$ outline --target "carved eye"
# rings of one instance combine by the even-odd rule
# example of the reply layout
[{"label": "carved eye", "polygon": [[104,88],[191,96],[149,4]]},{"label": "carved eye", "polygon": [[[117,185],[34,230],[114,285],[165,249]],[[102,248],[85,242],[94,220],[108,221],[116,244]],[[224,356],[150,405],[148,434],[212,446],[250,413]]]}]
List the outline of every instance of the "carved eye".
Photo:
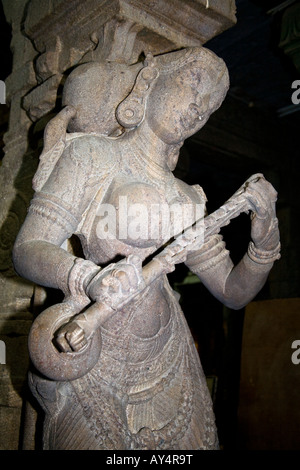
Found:
[{"label": "carved eye", "polygon": [[[201,109],[197,104],[193,103],[192,102],[189,106],[189,111],[193,116],[194,117],[199,117],[200,121],[202,119],[201,113]],[[201,116],[201,119],[200,118]]]}]

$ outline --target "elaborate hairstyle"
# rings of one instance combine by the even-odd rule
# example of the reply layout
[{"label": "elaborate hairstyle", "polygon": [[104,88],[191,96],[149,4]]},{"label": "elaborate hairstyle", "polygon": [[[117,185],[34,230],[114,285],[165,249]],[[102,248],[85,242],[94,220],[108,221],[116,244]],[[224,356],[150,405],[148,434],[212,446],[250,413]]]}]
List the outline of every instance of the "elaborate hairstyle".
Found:
[{"label": "elaborate hairstyle", "polygon": [[[124,129],[132,129],[140,125],[144,118],[148,98],[156,85],[160,86],[158,82],[164,83],[173,73],[185,68],[190,64],[196,64],[193,73],[197,75],[195,82],[200,94],[207,97],[204,113],[209,116],[221,103],[226,93],[229,83],[227,69],[225,63],[212,52],[202,47],[193,47],[153,57],[152,54],[148,54],[144,62],[131,65],[107,62],[99,63],[87,63],[79,66],[70,74],[65,83],[63,95],[63,104],[65,108],[54,118],[49,122],[45,131],[45,143],[43,151],[40,157],[40,164],[33,181],[34,190],[40,190],[47,179],[65,146],[65,137],[67,126],[69,132],[96,132],[107,136],[120,135]],[[183,82],[187,70],[183,70]]]},{"label": "elaborate hairstyle", "polygon": [[69,75],[64,86],[63,95],[63,106],[73,106],[76,110],[76,115],[70,121],[68,128],[69,132],[96,132],[105,135],[117,135],[123,130],[116,118],[116,109],[119,104],[131,91],[137,75],[143,64],[139,63],[129,66],[124,64],[105,62],[91,62],[79,66]]},{"label": "elaborate hairstyle", "polygon": [[[226,68],[225,63],[212,52],[202,47],[187,48],[153,57],[149,52],[146,57],[145,61],[131,65],[108,62],[98,63],[87,63],[79,66],[70,74],[65,83],[63,95],[63,105],[75,107],[76,115],[70,121],[68,129],[71,132],[95,132],[110,136],[119,135],[123,129],[132,129],[138,126],[143,120],[148,99],[159,78],[165,79],[174,72],[194,63],[203,79],[201,85],[203,94],[212,93],[212,82],[216,83],[216,77],[221,76]],[[215,105],[219,101],[219,97],[215,96]]]}]

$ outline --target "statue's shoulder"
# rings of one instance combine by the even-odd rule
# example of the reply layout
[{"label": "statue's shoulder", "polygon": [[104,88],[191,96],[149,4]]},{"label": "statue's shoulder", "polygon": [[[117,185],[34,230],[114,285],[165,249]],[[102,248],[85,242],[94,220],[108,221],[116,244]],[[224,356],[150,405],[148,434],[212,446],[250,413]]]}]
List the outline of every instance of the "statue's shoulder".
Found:
[{"label": "statue's shoulder", "polygon": [[79,182],[89,180],[89,184],[92,184],[94,179],[99,177],[99,173],[109,172],[117,163],[117,153],[109,139],[104,136],[89,134],[73,133],[75,134],[65,134],[61,136],[50,146],[45,145],[44,149],[40,156],[40,160],[38,168],[33,180],[33,190],[40,191],[46,186],[53,185],[57,182],[63,180],[66,184],[69,179],[76,175]]},{"label": "statue's shoulder", "polygon": [[177,178],[176,179],[176,184],[178,189],[195,204],[202,204],[206,205],[207,199],[207,198],[203,189],[199,184],[190,185]]},{"label": "statue's shoulder", "polygon": [[92,176],[91,171],[104,171],[110,168],[116,164],[118,159],[115,142],[105,136],[94,134],[81,134],[67,134],[66,139],[62,162],[67,161],[78,168],[82,168]]},{"label": "statue's shoulder", "polygon": [[87,134],[66,134],[63,149],[60,148],[58,156],[50,152],[48,155],[44,155],[40,162],[39,168],[35,177],[35,181],[39,183],[35,193],[43,194],[43,197],[53,201],[59,206],[64,208],[70,212],[78,219],[88,206],[95,196],[101,185],[105,185],[107,181],[112,179],[114,175],[118,170],[119,162],[115,151],[108,138],[100,136]]}]

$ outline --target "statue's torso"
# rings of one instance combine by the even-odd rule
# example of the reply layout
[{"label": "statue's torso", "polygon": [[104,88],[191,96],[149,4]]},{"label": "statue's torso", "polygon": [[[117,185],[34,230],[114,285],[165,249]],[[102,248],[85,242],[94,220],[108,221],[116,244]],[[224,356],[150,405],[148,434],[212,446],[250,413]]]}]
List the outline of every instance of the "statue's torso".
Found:
[{"label": "statue's torso", "polygon": [[[126,448],[211,448],[209,429],[214,429],[210,400],[197,352],[176,297],[169,284],[166,276],[161,276],[149,286],[127,306],[101,326],[102,346],[99,361],[89,373],[71,383],[67,391],[61,386],[61,401],[57,402],[53,416],[47,425],[50,448],[72,448],[72,442],[66,441],[76,427],[80,416],[80,432],[84,435],[85,447],[89,444],[98,449],[107,448],[117,449]],[[151,204],[163,204],[170,208],[174,204],[188,207],[204,206],[205,197],[200,187],[191,187],[179,181],[170,173],[163,178],[154,175],[150,163],[148,168],[137,163],[139,155],[134,155],[135,161],[131,161],[130,155],[124,155],[122,147],[105,139],[85,136],[70,141],[66,152],[58,163],[44,189],[53,198],[80,220],[76,233],[82,241],[85,257],[102,266],[134,253],[144,259],[154,253],[164,243],[160,236],[138,240],[130,232],[128,238],[114,237],[105,240],[99,236],[100,209],[102,203],[115,207],[120,197],[125,197],[129,204],[141,203],[148,209]],[[73,184],[65,185],[64,176],[74,173]],[[194,219],[191,211],[185,221],[185,226],[190,226]],[[204,424],[205,432],[195,432],[200,422]],[[106,435],[112,441],[108,444],[101,441]],[[65,438],[66,425],[68,430]]]},{"label": "statue's torso", "polygon": [[[84,241],[85,248],[89,258],[98,265],[108,264],[121,257],[126,257],[134,253],[145,259],[160,248],[165,242],[192,224],[204,208],[205,196],[200,186],[191,187],[175,178],[173,174],[165,171],[158,174],[154,172],[149,159],[148,167],[137,164],[139,157],[138,152],[134,156],[134,162],[130,162],[130,155],[123,156],[122,147],[116,154],[121,161],[116,170],[107,174],[104,184],[99,189],[95,196],[98,207],[94,212],[93,220],[89,222],[89,228],[83,225]],[[171,330],[170,320],[172,308],[170,298],[173,294],[171,290],[166,288],[167,279],[163,276],[154,283],[134,302],[122,312],[107,321],[104,326],[106,330],[118,336],[120,345],[125,335],[131,334],[138,338],[150,340],[151,337],[160,351],[162,343],[157,337],[162,331],[166,336],[167,324]],[[92,158],[101,160],[102,156],[94,152]],[[101,164],[98,162],[97,166],[101,173]],[[141,352],[140,361],[146,352]],[[136,151],[132,148],[131,155]]]}]

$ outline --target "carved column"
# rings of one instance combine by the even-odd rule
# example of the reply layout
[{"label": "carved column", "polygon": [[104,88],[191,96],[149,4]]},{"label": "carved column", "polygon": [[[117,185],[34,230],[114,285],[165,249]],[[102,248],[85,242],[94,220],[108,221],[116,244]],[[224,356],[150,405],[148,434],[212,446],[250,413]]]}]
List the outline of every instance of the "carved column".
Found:
[{"label": "carved column", "polygon": [[27,334],[33,319],[33,307],[37,307],[45,301],[46,292],[15,275],[11,260],[11,251],[16,236],[24,219],[32,193],[31,181],[37,166],[42,143],[43,129],[60,105],[60,89],[69,71],[76,65],[84,62],[105,60],[129,63],[137,62],[141,54],[149,52],[156,54],[170,51],[187,46],[200,45],[235,24],[235,0],[85,0],[29,0],[2,0],[6,17],[12,28],[13,70],[6,82],[7,100],[10,104],[9,129],[5,136],[5,155],[0,173],[0,182],[2,206],[0,214],[0,303],[1,307],[0,328],[0,339],[5,342],[7,349],[7,364],[1,365],[0,388],[0,424],[1,430],[0,449],[16,449],[18,445],[22,403],[24,399],[23,390],[28,365]]},{"label": "carved column", "polygon": [[22,34],[20,27],[26,0],[20,0],[17,8],[13,5],[17,2],[4,2],[5,15],[12,28],[12,38],[11,47],[14,52],[13,65],[13,72],[6,81],[7,101],[10,107],[9,128],[4,137],[5,147],[5,156],[2,162],[0,174],[1,207],[0,216],[0,303],[1,307],[0,326],[0,336],[6,347],[6,364],[0,365],[0,424],[1,428],[0,449],[15,449],[18,445],[22,403],[22,394],[26,376],[26,370],[28,362],[27,347],[27,334],[32,321],[32,315],[30,311],[30,305],[34,290],[34,286],[19,279],[14,273],[11,260],[11,251],[13,243],[26,214],[28,204],[32,194],[31,181],[35,166],[28,144],[28,133],[32,123],[22,106],[22,100],[25,94],[37,84],[33,62],[36,52],[30,40]]}]

